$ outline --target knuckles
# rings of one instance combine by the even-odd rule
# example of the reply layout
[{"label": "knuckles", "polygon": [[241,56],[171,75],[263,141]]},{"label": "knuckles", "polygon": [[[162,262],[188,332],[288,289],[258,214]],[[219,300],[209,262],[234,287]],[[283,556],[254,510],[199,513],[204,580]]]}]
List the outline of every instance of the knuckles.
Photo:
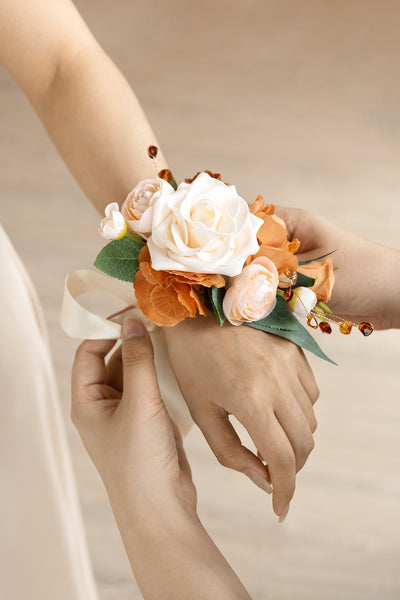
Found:
[{"label": "knuckles", "polygon": [[153,354],[148,346],[144,347],[124,348],[123,353],[123,365],[129,367],[140,364],[149,363],[153,361]]},{"label": "knuckles", "polygon": [[222,466],[233,469],[238,469],[238,459],[239,457],[237,452],[233,451],[229,448],[218,448],[213,451],[218,461]]}]

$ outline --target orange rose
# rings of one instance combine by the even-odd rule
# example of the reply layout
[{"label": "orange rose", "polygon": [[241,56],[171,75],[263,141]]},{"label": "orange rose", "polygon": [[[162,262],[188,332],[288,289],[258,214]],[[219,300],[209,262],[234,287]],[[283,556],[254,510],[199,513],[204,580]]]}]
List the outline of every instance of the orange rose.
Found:
[{"label": "orange rose", "polygon": [[213,274],[200,274],[185,272],[172,272],[154,270],[151,266],[150,254],[148,248],[144,245],[139,256],[139,269],[135,276],[134,287],[137,303],[143,314],[158,326],[173,326],[188,317],[195,317],[197,312],[205,317],[207,313],[201,293],[201,286],[208,287],[214,286],[221,287],[225,284],[223,277]]},{"label": "orange rose", "polygon": [[258,253],[248,258],[246,264],[259,257],[267,257],[274,263],[279,273],[281,273],[287,268],[291,270],[297,270],[298,265],[298,261],[294,254],[298,249],[300,244],[297,239],[289,243],[287,239],[287,229],[284,221],[275,215],[275,206],[264,203],[260,195],[249,208],[250,212],[264,221],[263,224],[257,232],[257,236],[260,246]]},{"label": "orange rose", "polygon": [[332,290],[334,283],[334,276],[332,260],[330,256],[325,262],[313,261],[305,265],[299,266],[297,270],[301,273],[312,278],[316,279],[315,284],[310,289],[314,291],[317,297],[318,301],[327,302],[330,300]]}]

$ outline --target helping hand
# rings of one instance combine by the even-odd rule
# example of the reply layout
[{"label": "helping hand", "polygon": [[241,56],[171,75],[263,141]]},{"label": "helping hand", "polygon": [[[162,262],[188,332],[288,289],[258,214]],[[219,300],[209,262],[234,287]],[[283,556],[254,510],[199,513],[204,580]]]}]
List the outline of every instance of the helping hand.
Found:
[{"label": "helping hand", "polygon": [[132,319],[128,319],[124,322],[122,347],[116,350],[106,365],[105,358],[115,344],[114,340],[86,340],[78,347],[72,373],[72,418],[81,436],[83,442],[110,493],[117,492],[130,500],[137,498],[140,505],[144,502],[157,503],[165,509],[168,501],[178,499],[189,513],[196,514],[196,491],[192,482],[190,467],[183,449],[181,436],[169,417],[160,395],[154,365],[152,343],[142,324]]},{"label": "helping hand", "polygon": [[275,211],[286,223],[289,239],[298,238],[301,242],[300,250],[297,256],[301,260],[309,260],[333,251],[332,257],[335,270],[335,283],[329,306],[334,313],[342,317],[346,317],[353,321],[371,321],[376,329],[386,329],[400,326],[400,315],[398,297],[400,290],[400,252],[365,239],[351,232],[341,228],[318,216],[300,209],[281,207]]},{"label": "helping hand", "polygon": [[[201,430],[219,462],[223,465],[246,474],[260,487],[268,491],[267,479],[273,483],[273,508],[282,521],[286,516],[294,493],[296,472],[302,468],[314,446],[313,435],[317,425],[312,406],[318,398],[318,390],[311,370],[301,349],[285,339],[245,326],[235,327],[226,323],[221,328],[213,315],[207,318],[187,319],[174,327],[164,329],[172,366],[193,418]],[[267,467],[255,454],[243,446],[229,419],[230,414],[234,415],[246,428]]]}]

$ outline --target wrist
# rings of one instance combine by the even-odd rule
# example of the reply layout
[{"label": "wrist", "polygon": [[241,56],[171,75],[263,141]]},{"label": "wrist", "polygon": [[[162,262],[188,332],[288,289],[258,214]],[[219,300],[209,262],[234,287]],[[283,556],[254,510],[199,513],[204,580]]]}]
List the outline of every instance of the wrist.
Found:
[{"label": "wrist", "polygon": [[117,520],[122,520],[132,522],[141,522],[152,521],[157,522],[160,518],[166,521],[179,517],[188,519],[198,523],[198,518],[195,505],[195,490],[193,486],[194,500],[185,498],[185,493],[179,494],[172,485],[150,485],[145,484],[141,485],[136,479],[133,485],[131,481],[124,483],[122,479],[118,481],[105,481],[103,479],[110,502]]}]

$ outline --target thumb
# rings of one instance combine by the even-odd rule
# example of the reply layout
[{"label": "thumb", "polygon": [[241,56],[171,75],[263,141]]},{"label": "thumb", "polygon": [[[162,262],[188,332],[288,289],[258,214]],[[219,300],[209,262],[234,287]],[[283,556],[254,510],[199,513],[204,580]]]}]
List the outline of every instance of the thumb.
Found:
[{"label": "thumb", "polygon": [[156,396],[160,396],[154,362],[154,355],[153,348],[149,334],[141,322],[131,318],[127,318],[123,324],[122,352],[123,374],[123,397],[130,402],[136,402],[140,399],[153,398]]}]

